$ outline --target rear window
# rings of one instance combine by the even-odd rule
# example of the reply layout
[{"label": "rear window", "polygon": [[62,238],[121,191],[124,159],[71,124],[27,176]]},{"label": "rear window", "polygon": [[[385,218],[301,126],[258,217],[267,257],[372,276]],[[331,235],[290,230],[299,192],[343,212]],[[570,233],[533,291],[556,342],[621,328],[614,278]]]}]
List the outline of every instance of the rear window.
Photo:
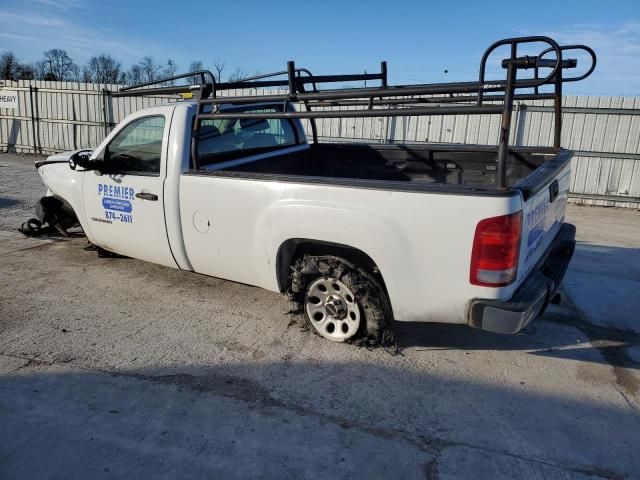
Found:
[{"label": "rear window", "polygon": [[[237,158],[254,155],[295,145],[298,141],[293,124],[289,119],[271,119],[266,117],[259,119],[213,119],[201,120],[198,137],[198,152],[200,165],[209,165]],[[265,113],[267,115],[281,110],[274,106],[249,109],[239,109],[236,111]]]}]

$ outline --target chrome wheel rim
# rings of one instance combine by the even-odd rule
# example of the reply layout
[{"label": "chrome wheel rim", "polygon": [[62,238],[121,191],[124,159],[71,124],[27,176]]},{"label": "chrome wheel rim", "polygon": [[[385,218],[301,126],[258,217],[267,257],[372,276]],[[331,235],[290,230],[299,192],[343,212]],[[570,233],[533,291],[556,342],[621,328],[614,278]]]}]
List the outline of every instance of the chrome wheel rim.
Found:
[{"label": "chrome wheel rim", "polygon": [[323,337],[336,342],[344,342],[355,335],[360,325],[360,310],[353,293],[342,281],[329,277],[321,277],[312,282],[308,287],[305,298],[305,310],[312,326]]}]

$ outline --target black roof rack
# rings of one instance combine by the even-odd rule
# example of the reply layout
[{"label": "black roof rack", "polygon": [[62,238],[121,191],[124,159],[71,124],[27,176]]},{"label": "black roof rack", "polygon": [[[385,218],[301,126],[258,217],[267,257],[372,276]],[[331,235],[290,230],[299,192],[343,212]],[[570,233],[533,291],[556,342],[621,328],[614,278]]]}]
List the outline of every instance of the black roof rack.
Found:
[{"label": "black roof rack", "polygon": [[[509,133],[514,100],[554,99],[555,113],[554,148],[560,149],[562,118],[562,83],[584,80],[593,72],[596,66],[596,52],[584,45],[571,45],[561,46],[553,39],[543,36],[530,36],[500,40],[491,45],[482,55],[478,81],[388,86],[387,63],[382,61],[378,73],[330,75],[314,75],[306,68],[297,68],[293,61],[288,62],[286,70],[225,82],[217,82],[213,74],[205,69],[119,89],[113,96],[138,96],[191,93],[198,106],[192,141],[192,154],[194,167],[199,168],[197,145],[199,127],[202,120],[233,118],[266,118],[262,112],[226,112],[219,109],[220,104],[246,104],[266,102],[283,102],[283,111],[269,113],[267,118],[287,118],[310,119],[313,141],[317,142],[316,118],[418,116],[431,115],[482,114],[502,114],[502,122],[497,155],[498,187],[506,188],[506,162],[509,144]],[[510,46],[510,56],[500,62],[506,73],[505,80],[486,80],[487,60],[501,46]],[[562,58],[565,51],[583,51],[590,57],[591,66],[580,76],[566,77],[563,70],[577,68],[577,60]],[[285,93],[267,91],[261,94],[245,96],[217,96],[220,91],[235,89],[267,88],[286,87]],[[318,89],[318,84],[344,83],[353,81],[380,81],[379,87]],[[549,46],[536,56],[518,56],[519,45],[541,43]],[[533,78],[517,79],[517,71],[533,68]],[[186,78],[191,78],[195,85],[162,86]],[[540,86],[553,85],[553,93],[540,93]],[[288,104],[301,104],[305,108],[289,112]],[[540,69],[550,69],[550,73],[541,78]],[[335,108],[343,106],[364,107],[347,110]],[[555,54],[555,58],[545,59],[548,54]]]}]

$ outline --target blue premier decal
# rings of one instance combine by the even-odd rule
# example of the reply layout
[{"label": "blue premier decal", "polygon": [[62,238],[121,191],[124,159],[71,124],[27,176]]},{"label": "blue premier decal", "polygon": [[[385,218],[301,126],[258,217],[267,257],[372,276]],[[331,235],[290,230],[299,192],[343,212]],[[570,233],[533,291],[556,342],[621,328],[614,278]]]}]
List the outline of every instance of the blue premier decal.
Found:
[{"label": "blue premier decal", "polygon": [[106,219],[111,223],[117,221],[130,224],[133,223],[133,217],[131,214],[133,210],[133,201],[135,197],[135,192],[133,188],[124,186],[105,184],[98,184],[97,188],[99,197],[102,197],[102,205],[105,210],[104,213]]},{"label": "blue premier decal", "polygon": [[103,197],[102,202],[104,208],[106,209],[124,212],[131,213],[132,211],[132,205],[130,201],[111,198],[109,197]]}]

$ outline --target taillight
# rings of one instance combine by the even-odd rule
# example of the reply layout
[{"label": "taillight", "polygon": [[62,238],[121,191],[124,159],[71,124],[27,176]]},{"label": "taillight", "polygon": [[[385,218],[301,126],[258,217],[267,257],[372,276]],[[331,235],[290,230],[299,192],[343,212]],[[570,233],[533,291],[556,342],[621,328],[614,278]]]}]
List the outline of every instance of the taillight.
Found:
[{"label": "taillight", "polygon": [[484,219],[478,223],[475,233],[471,261],[470,282],[475,285],[495,287],[506,286],[514,281],[516,277],[521,235],[522,212]]}]

